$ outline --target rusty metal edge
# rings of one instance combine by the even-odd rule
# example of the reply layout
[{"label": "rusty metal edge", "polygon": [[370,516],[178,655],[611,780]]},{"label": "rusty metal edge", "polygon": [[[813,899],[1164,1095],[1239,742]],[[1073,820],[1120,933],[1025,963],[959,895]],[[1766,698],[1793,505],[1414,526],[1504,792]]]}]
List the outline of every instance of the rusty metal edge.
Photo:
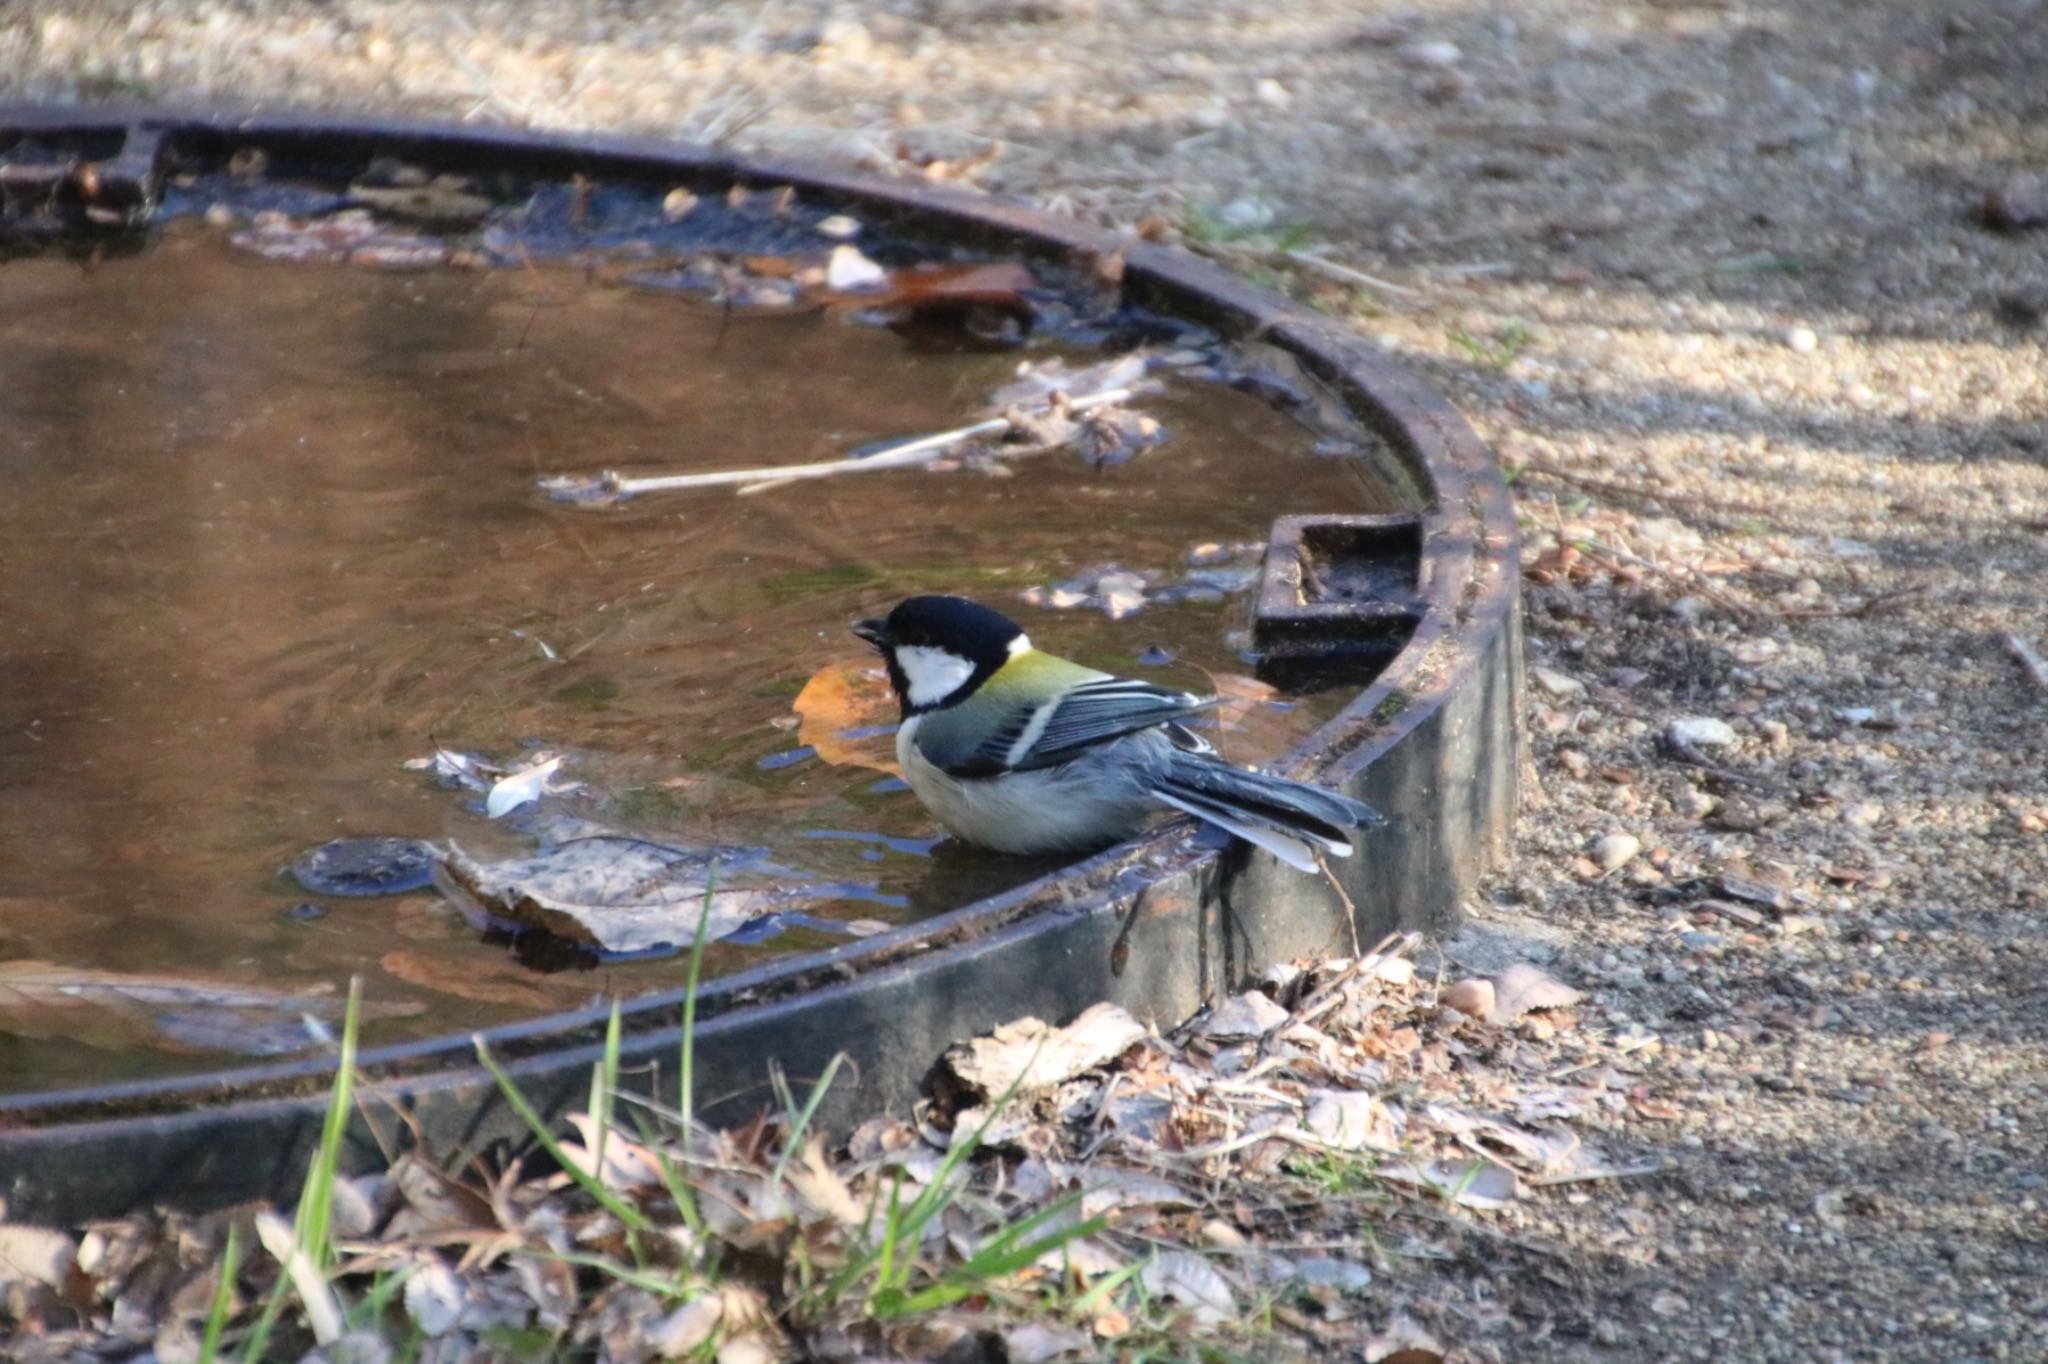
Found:
[{"label": "rusty metal edge", "polygon": [[[1218,854],[1177,825],[991,899],[859,943],[717,980],[704,989],[696,1041],[701,1112],[731,1118],[760,1106],[771,1055],[798,1075],[845,1051],[857,1080],[828,1098],[822,1116],[835,1123],[913,1098],[940,1046],[1028,1011],[1059,1018],[1106,997],[1167,1028],[1254,967],[1395,927],[1442,927],[1504,842],[1514,811],[1520,662],[1515,528],[1508,491],[1487,449],[1442,398],[1346,330],[1195,258],[950,187],[881,179],[827,166],[751,159],[648,139],[300,115],[192,113],[161,109],[0,109],[0,133],[140,130],[168,147],[195,136],[273,143],[368,142],[394,154],[507,158],[540,175],[576,173],[781,186],[898,215],[893,224],[1045,258],[1124,252],[1126,288],[1148,306],[1282,346],[1348,399],[1434,499],[1425,513],[1426,611],[1412,641],[1381,676],[1283,765],[1369,799],[1393,816],[1399,837],[1380,836],[1339,868],[1362,921],[1353,925],[1329,887],[1233,849]],[[12,1217],[68,1222],[154,1203],[207,1207],[250,1197],[289,1197],[316,1136],[331,1065],[316,1061],[239,1068],[203,1076],[0,1099],[0,1187]],[[377,1048],[361,1059],[383,1101],[406,1106],[442,1151],[518,1139],[522,1130],[461,1038]],[[594,1009],[495,1029],[484,1038],[543,1112],[559,1112],[584,1096],[605,1013]],[[626,1058],[649,1067],[648,1084],[672,1097],[682,992],[628,1002]],[[358,1121],[351,1163],[372,1164],[379,1155]]]}]

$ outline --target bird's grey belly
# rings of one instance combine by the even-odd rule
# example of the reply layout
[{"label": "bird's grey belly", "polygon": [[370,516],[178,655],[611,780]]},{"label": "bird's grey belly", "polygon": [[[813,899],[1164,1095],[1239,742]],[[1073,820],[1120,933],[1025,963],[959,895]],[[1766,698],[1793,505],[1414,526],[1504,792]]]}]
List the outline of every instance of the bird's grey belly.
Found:
[{"label": "bird's grey belly", "polygon": [[952,833],[970,842],[1004,852],[1023,853],[1081,850],[1102,846],[1132,834],[1162,807],[1149,793],[1146,774],[1166,744],[1164,736],[1147,731],[1114,741],[1060,766],[992,778],[956,779],[926,761],[911,743],[899,743],[899,757],[912,790]]}]

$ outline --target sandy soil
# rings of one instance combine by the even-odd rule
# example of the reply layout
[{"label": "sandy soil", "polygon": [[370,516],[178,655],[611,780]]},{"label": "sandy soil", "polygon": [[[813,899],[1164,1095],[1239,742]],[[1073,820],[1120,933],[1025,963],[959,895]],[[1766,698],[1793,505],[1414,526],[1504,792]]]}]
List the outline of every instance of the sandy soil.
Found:
[{"label": "sandy soil", "polygon": [[[2000,640],[2014,631],[2048,651],[2048,202],[2020,176],[2048,171],[2048,8],[2038,0],[1846,0],[1349,4],[1176,0],[915,0],[835,7],[608,2],[22,3],[0,4],[0,99],[238,101],[713,136],[875,165],[980,158],[978,184],[1115,224],[1156,217],[1252,269],[1303,243],[1392,286],[1358,291],[1306,270],[1280,280],[1357,323],[1449,391],[1519,474],[1532,566],[1532,792],[1517,861],[1448,952],[1472,965],[1531,955],[1589,991],[1608,1023],[1650,1034],[1660,1076],[1632,1136],[1668,1159],[1663,1175],[1546,1200],[1468,1258],[1429,1315],[1475,1356],[1509,1359],[2048,1359],[2048,936],[2048,695]],[[1685,717],[1725,723],[1694,728],[1689,756],[1663,739]]]}]

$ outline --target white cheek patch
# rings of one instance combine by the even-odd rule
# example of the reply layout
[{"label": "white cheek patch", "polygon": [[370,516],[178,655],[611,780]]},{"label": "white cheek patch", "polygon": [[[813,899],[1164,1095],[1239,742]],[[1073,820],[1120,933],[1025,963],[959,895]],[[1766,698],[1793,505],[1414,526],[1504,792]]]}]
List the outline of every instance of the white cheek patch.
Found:
[{"label": "white cheek patch", "polygon": [[976,671],[973,663],[943,649],[930,646],[903,646],[896,649],[896,660],[907,682],[907,698],[913,706],[929,706],[944,700],[968,681]]}]

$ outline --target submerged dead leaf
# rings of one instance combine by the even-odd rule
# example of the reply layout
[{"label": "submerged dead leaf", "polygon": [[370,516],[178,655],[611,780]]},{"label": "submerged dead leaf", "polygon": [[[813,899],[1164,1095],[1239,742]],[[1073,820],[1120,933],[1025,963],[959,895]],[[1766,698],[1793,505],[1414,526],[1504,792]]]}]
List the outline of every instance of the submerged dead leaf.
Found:
[{"label": "submerged dead leaf", "polygon": [[893,726],[897,716],[897,704],[885,672],[869,662],[827,664],[810,678],[792,705],[799,720],[798,743],[810,746],[825,763],[863,767],[901,776],[894,754]]},{"label": "submerged dead leaf", "polygon": [[436,226],[461,226],[475,223],[489,213],[493,205],[491,200],[472,191],[464,179],[452,176],[440,176],[425,184],[381,186],[358,183],[350,187],[349,196],[352,200],[385,216]]},{"label": "submerged dead leaf", "polygon": [[493,976],[472,959],[446,960],[421,952],[399,949],[384,954],[379,964],[387,974],[416,986],[461,999],[539,1010],[554,1009],[559,1002],[545,991],[522,980]]},{"label": "submerged dead leaf", "polygon": [[[189,977],[93,970],[31,960],[0,963],[0,1032],[31,1039],[60,1038],[104,1048],[142,1047],[181,1052],[225,1052],[247,1055],[279,1055],[309,1049],[319,1042],[304,1020],[339,1013],[337,1001],[326,995],[285,993]],[[364,1018],[384,1018],[415,1011],[402,1006],[366,1006]]]},{"label": "submerged dead leaf", "polygon": [[687,949],[695,939],[701,918],[707,941],[725,937],[752,920],[797,901],[831,893],[831,887],[810,887],[763,863],[759,851],[732,847],[680,848],[622,836],[602,835],[566,841],[531,857],[485,862],[452,844],[436,882],[459,905],[485,919],[543,931],[600,953],[632,953]]}]

